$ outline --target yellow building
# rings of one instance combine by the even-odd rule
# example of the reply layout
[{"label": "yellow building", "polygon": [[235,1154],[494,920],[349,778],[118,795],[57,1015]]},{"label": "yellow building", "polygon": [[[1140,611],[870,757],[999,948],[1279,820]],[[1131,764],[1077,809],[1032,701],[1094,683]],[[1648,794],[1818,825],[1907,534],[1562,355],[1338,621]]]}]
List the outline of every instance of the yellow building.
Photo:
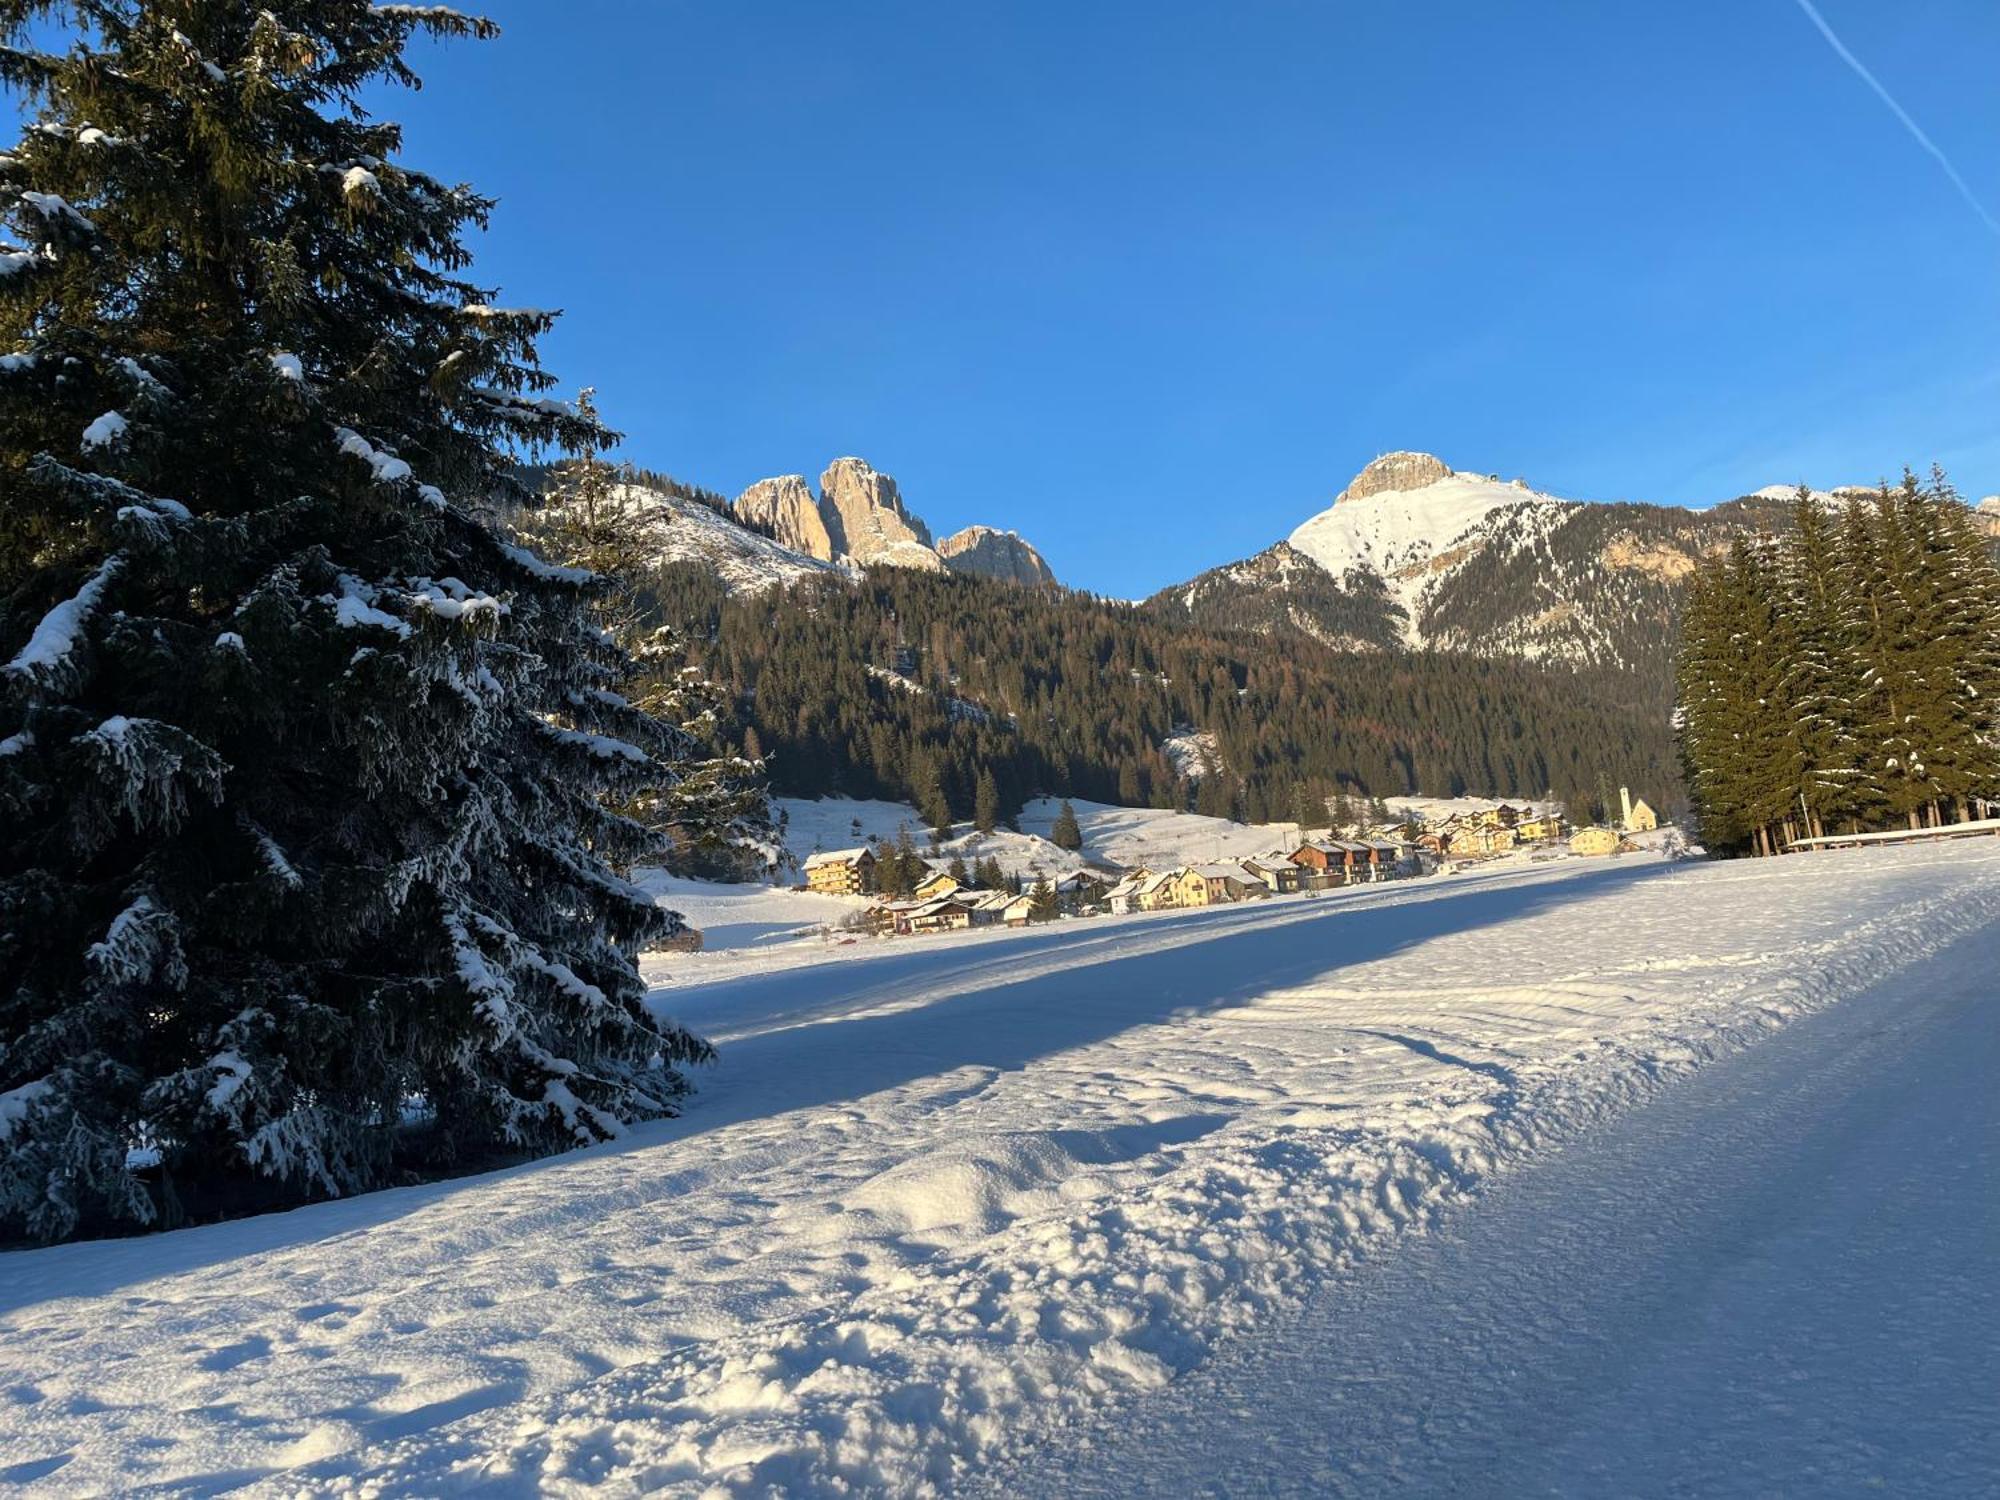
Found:
[{"label": "yellow building", "polygon": [[1560,819],[1551,814],[1542,814],[1525,819],[1516,825],[1515,831],[1519,839],[1526,842],[1541,842],[1559,838],[1563,830]]},{"label": "yellow building", "polygon": [[915,899],[922,901],[932,900],[953,895],[961,889],[960,883],[944,870],[933,870],[924,880],[917,884],[912,894]]},{"label": "yellow building", "polygon": [[1140,893],[1141,909],[1156,910],[1206,906],[1209,902],[1208,882],[1197,871],[1183,867],[1152,877]]},{"label": "yellow building", "polygon": [[1517,829],[1496,824],[1482,824],[1458,829],[1451,834],[1448,851],[1455,855],[1489,855],[1503,853],[1514,848],[1517,842]]},{"label": "yellow building", "polygon": [[1581,855],[1602,856],[1615,853],[1621,841],[1618,832],[1598,825],[1578,830],[1569,841],[1571,852]]},{"label": "yellow building", "polygon": [[1617,799],[1624,804],[1624,830],[1630,834],[1648,834],[1660,825],[1660,815],[1646,805],[1646,797],[1634,802],[1632,795],[1620,786]]},{"label": "yellow building", "polygon": [[867,847],[817,852],[805,859],[803,870],[808,888],[822,894],[845,895],[865,894],[875,889],[875,856]]}]

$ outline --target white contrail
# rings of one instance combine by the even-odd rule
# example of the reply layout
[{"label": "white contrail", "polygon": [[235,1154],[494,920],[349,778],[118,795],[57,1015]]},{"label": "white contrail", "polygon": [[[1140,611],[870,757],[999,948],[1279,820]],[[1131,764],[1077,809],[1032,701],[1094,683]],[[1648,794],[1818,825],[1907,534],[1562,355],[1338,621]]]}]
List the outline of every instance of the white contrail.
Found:
[{"label": "white contrail", "polygon": [[1960,194],[1991,231],[2000,236],[2000,221],[1987,209],[1948,158],[1871,72],[1846,46],[1832,29],[1811,0],[1795,0],[1799,7],[1813,23],[1838,55],[1871,89],[1894,114],[1910,134],[1940,165]]}]

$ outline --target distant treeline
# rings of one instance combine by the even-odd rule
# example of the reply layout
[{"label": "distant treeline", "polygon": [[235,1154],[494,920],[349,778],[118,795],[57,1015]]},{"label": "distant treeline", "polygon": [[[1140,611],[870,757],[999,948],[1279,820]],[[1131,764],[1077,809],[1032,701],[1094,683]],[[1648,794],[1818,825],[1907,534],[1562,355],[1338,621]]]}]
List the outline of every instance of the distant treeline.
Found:
[{"label": "distant treeline", "polygon": [[[911,800],[931,823],[974,816],[984,770],[1009,815],[1035,794],[1071,795],[1125,805],[1181,808],[1254,820],[1324,823],[1330,797],[1477,792],[1528,798],[1553,791],[1577,809],[1601,809],[1621,783],[1673,797],[1675,772],[1666,687],[1627,674],[1435,654],[1345,653],[1297,638],[1219,630],[1074,592],[1031,591],[976,578],[875,568],[859,586],[833,581],[732,598],[708,570],[684,563],[659,570],[652,582],[665,618],[685,631],[704,668],[733,701],[738,720],[724,730],[752,754],[767,756],[775,790],[792,795],[836,794]],[[1183,774],[1160,751],[1162,741],[1190,725],[1214,735],[1218,761],[1199,776]]]}]

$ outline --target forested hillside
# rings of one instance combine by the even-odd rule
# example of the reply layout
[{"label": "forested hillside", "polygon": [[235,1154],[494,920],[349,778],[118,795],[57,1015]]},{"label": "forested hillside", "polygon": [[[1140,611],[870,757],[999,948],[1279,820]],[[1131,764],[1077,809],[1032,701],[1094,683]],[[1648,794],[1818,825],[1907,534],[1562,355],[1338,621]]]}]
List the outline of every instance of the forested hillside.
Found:
[{"label": "forested hillside", "polygon": [[[1648,686],[1629,674],[1431,653],[1348,652],[1299,638],[1220,630],[1080,594],[1035,592],[981,579],[872,568],[860,584],[807,582],[786,590],[732,597],[710,569],[682,564],[659,569],[653,582],[666,619],[685,630],[706,671],[733,696],[738,719],[721,731],[768,761],[775,789],[793,795],[847,794],[911,799],[931,821],[1012,808],[1039,791],[1135,805],[1178,806],[1260,820],[1323,820],[1324,799],[1339,789],[1374,795],[1478,791],[1523,797],[1553,791],[1587,807],[1621,783],[1666,788],[1674,783],[1665,681]],[[1190,725],[1214,735],[1220,764],[1182,775],[1160,751],[1161,742]]]}]

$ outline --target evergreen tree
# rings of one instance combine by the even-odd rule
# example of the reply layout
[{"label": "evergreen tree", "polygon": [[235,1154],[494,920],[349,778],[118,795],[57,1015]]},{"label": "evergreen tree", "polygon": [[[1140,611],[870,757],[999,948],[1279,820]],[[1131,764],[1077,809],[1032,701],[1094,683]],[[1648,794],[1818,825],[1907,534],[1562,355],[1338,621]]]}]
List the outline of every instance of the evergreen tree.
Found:
[{"label": "evergreen tree", "polygon": [[975,790],[975,825],[980,833],[993,833],[1002,815],[997,781],[989,767],[982,765],[978,773]]},{"label": "evergreen tree", "polygon": [[[596,573],[607,582],[595,594],[592,607],[602,627],[633,657],[635,670],[620,688],[634,707],[681,732],[681,754],[658,783],[641,789],[621,804],[621,809],[667,838],[666,865],[679,873],[718,879],[743,879],[767,870],[776,840],[762,762],[727,750],[725,699],[692,662],[678,631],[661,624],[647,582],[677,525],[672,512],[645,499],[588,443],[576,458],[557,466],[540,501],[516,515],[515,528],[520,540],[551,561]],[[585,390],[577,406],[594,423],[592,393]]]},{"label": "evergreen tree", "polygon": [[596,580],[496,538],[474,509],[508,485],[512,448],[605,441],[589,416],[550,398],[534,350],[552,315],[497,307],[463,273],[465,230],[485,224],[491,201],[397,162],[398,130],[363,115],[360,94],[376,82],[416,83],[402,54],[412,33],[486,37],[494,28],[443,9],[305,0],[142,7],[15,0],[4,19],[65,29],[68,51],[0,50],[0,80],[27,95],[36,116],[0,167],[0,219],[23,248],[0,249],[0,828],[0,1232],[49,1236],[373,1188],[411,1167],[597,1141],[671,1109],[705,1043],[648,1015],[634,954],[674,921],[610,869],[651,851],[649,832],[604,803],[659,780],[676,739],[615,694],[630,665],[590,615]]},{"label": "evergreen tree", "polygon": [[1071,852],[1080,851],[1083,846],[1083,836],[1072,803],[1067,799],[1063,799],[1060,804],[1058,814],[1052,825],[1050,839],[1057,847]]},{"label": "evergreen tree", "polygon": [[1784,541],[1740,542],[1696,579],[1684,613],[1676,721],[1687,772],[1709,846],[1774,852],[1795,836],[1965,817],[2000,784],[2000,748],[1995,701],[2000,695],[2000,578],[1967,509],[1936,470],[1928,486],[1907,473],[1900,488],[1849,500],[1836,526],[1802,490]]},{"label": "evergreen tree", "polygon": [[954,855],[949,862],[946,874],[961,887],[967,887],[973,884],[972,876],[962,856]]},{"label": "evergreen tree", "polygon": [[892,898],[907,898],[924,877],[926,868],[907,827],[899,827],[895,843],[879,857],[877,868],[877,884],[882,893]]},{"label": "evergreen tree", "polygon": [[1876,816],[1883,796],[1870,768],[1862,736],[1859,706],[1865,693],[1857,667],[1858,601],[1833,521],[1803,485],[1794,503],[1793,530],[1779,561],[1780,609],[1785,618],[1788,659],[1780,687],[1791,718],[1795,760],[1801,777],[1800,800],[1810,836],[1821,836],[1829,826],[1855,826]]},{"label": "evergreen tree", "polygon": [[1039,923],[1054,920],[1060,915],[1060,906],[1054,886],[1047,877],[1041,877],[1033,886],[1029,911],[1029,921]]}]

